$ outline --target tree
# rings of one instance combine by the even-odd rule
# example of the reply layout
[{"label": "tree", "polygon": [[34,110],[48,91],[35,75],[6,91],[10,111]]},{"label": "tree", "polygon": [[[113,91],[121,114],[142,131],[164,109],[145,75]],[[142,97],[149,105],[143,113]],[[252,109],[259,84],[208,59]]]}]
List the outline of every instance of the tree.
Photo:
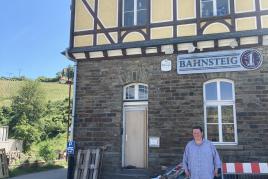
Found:
[{"label": "tree", "polygon": [[74,77],[74,67],[70,65],[69,65],[67,69],[66,77],[70,76],[68,77],[71,79],[75,78]]},{"label": "tree", "polygon": [[61,71],[56,73],[56,76],[59,78],[64,77],[68,78],[69,77],[71,79],[73,79],[74,75],[74,67],[70,65],[66,68],[65,68]]},{"label": "tree", "polygon": [[12,109],[10,107],[4,106],[0,108],[0,126],[4,126],[9,125],[10,121],[10,117],[12,114]]},{"label": "tree", "polygon": [[23,113],[20,118],[19,122],[18,123],[14,128],[14,137],[17,139],[23,140],[23,147],[24,151],[28,151],[29,150],[32,143],[38,141],[39,141],[40,137],[40,133],[37,127],[29,124],[25,113]]},{"label": "tree", "polygon": [[38,126],[42,132],[41,136],[41,140],[44,140],[48,138],[52,138],[56,136],[61,133],[63,133],[65,132],[67,127],[68,109],[68,100],[66,97],[66,99],[62,101],[58,101],[54,102],[49,101],[47,105],[46,106],[45,115],[41,118],[38,121]]},{"label": "tree", "polygon": [[27,119],[30,124],[32,124],[39,119],[42,115],[44,109],[45,99],[44,101],[45,96],[43,90],[42,90],[39,82],[37,81],[25,81],[24,85],[19,89],[18,94],[18,95],[12,98],[12,104],[11,106],[13,111],[15,115],[12,118],[11,124],[11,128],[15,126],[19,121],[23,114],[25,114]]},{"label": "tree", "polygon": [[46,162],[51,161],[56,159],[57,155],[56,156],[56,151],[54,149],[49,143],[45,143],[45,144],[41,146],[39,150],[39,154]]}]

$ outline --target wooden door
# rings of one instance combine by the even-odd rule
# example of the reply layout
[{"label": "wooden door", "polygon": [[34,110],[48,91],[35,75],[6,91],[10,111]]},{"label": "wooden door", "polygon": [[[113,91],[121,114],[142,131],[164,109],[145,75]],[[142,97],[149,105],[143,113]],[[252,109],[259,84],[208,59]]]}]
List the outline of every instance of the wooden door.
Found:
[{"label": "wooden door", "polygon": [[134,166],[137,168],[145,168],[147,165],[147,108],[131,107],[133,108],[125,108],[125,124],[124,149],[124,165],[125,167],[130,166]]}]

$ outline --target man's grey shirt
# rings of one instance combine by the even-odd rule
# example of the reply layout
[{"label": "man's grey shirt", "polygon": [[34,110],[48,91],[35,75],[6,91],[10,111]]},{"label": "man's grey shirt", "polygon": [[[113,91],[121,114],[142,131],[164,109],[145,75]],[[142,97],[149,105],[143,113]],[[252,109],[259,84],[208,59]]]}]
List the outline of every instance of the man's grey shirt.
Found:
[{"label": "man's grey shirt", "polygon": [[215,147],[209,140],[203,139],[203,142],[200,144],[196,144],[194,140],[190,141],[186,146],[185,151],[183,157],[183,168],[189,171],[191,175],[190,179],[213,179],[214,175],[214,170],[218,168],[221,168],[221,161],[217,151]]}]

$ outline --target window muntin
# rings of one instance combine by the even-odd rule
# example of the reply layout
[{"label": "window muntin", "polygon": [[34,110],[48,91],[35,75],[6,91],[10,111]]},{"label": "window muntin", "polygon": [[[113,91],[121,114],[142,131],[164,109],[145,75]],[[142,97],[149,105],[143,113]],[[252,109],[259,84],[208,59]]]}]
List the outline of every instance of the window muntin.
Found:
[{"label": "window muntin", "polygon": [[145,25],[147,21],[148,12],[147,3],[148,0],[124,0],[123,7],[123,26],[143,25]]},{"label": "window muntin", "polygon": [[201,17],[221,16],[223,16],[229,14],[230,10],[229,4],[229,0],[201,0]]},{"label": "window muntin", "polygon": [[124,87],[124,100],[148,100],[148,86],[144,84],[138,83],[136,84],[131,84]]},{"label": "window muntin", "polygon": [[217,144],[237,144],[237,134],[236,123],[235,108],[234,85],[232,81],[228,80],[222,80],[212,80],[204,84],[204,105],[205,127],[205,137],[213,142]]}]

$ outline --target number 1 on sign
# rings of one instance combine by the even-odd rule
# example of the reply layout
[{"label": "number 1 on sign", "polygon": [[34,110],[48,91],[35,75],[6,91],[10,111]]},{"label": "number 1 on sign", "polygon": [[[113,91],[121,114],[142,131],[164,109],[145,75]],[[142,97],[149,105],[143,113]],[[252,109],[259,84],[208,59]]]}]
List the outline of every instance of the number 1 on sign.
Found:
[{"label": "number 1 on sign", "polygon": [[250,53],[249,60],[249,66],[254,66],[253,57],[253,53]]}]

